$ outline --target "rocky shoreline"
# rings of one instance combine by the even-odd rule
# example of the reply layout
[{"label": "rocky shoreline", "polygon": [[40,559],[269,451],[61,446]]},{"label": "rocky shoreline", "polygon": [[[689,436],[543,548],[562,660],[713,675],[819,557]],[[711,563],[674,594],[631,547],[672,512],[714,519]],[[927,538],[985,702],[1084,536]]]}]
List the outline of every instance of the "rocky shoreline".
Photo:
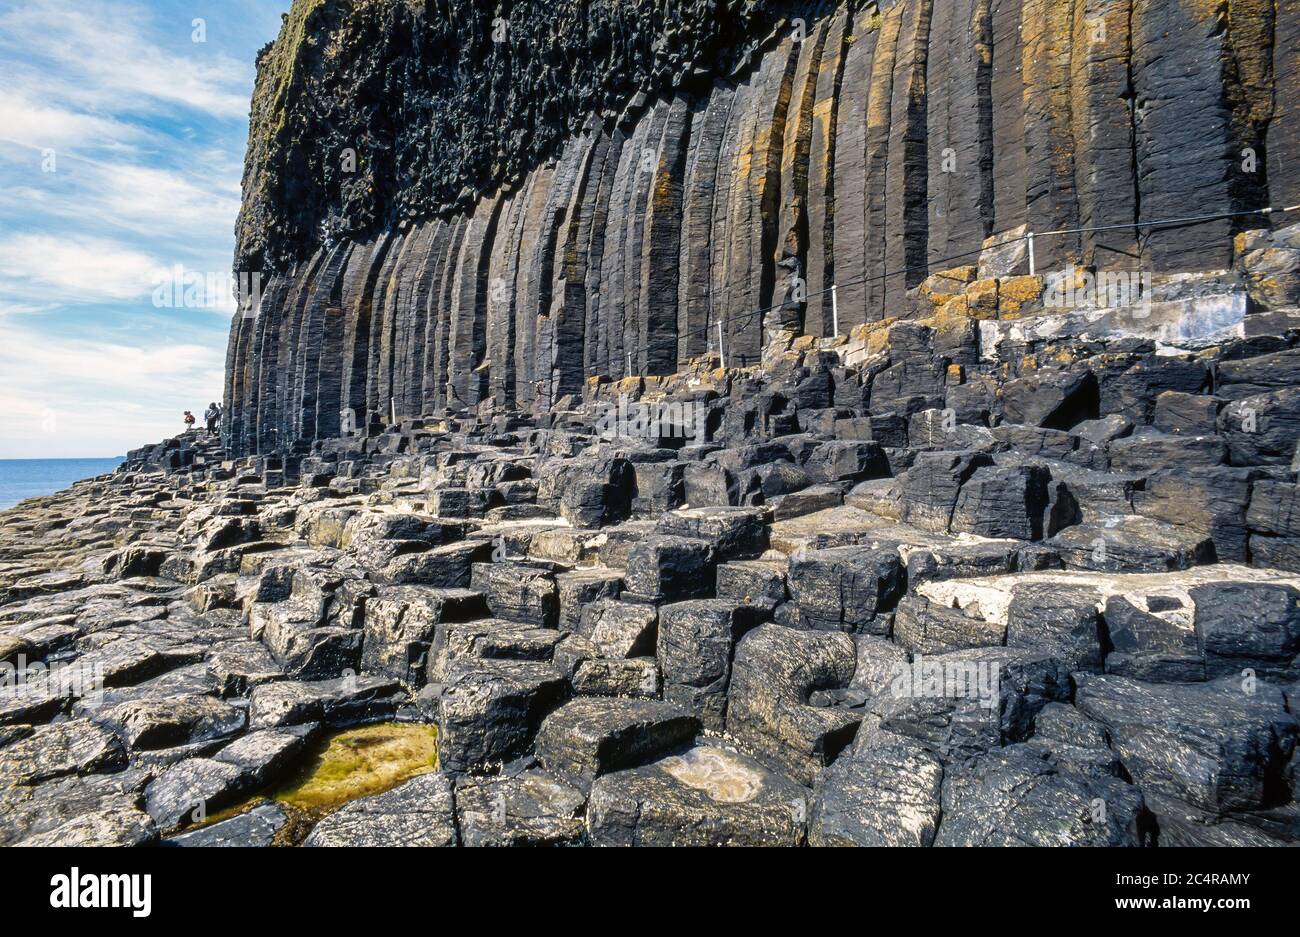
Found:
[{"label": "rocky shoreline", "polygon": [[191,434],[133,452],[119,471],[0,514],[0,656],[10,680],[0,701],[0,840],[5,844],[270,844],[283,820],[270,805],[206,826],[206,818],[284,778],[321,734],[379,721],[438,726],[438,768],[324,816],[305,845],[1275,845],[1300,841],[1297,701],[1300,695],[1300,520],[1295,455],[1300,429],[1300,349],[1291,306],[1253,312],[1225,333],[1193,327],[1205,290],[1184,292],[1157,320],[1183,324],[1182,345],[1098,331],[1096,316],[1073,330],[1018,301],[1025,277],[982,278],[974,266],[935,275],[916,292],[923,316],[857,327],[848,339],[812,339],[774,328],[760,366],[725,369],[706,357],[671,377],[593,381],[543,414],[491,409],[407,421],[313,444],[307,453],[227,459],[217,440]]}]

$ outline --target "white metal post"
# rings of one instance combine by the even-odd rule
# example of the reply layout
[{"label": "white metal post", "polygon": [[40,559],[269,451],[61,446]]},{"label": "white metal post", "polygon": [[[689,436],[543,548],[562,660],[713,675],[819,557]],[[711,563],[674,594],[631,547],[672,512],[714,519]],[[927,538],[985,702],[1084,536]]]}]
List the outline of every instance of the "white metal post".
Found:
[{"label": "white metal post", "polygon": [[833,326],[833,336],[837,337],[839,333],[838,320],[837,286],[833,285],[831,288],[832,314]]},{"label": "white metal post", "polygon": [[1036,271],[1034,243],[1034,233],[1031,231],[1027,233],[1027,245],[1029,276],[1035,275]]},{"label": "white metal post", "polygon": [[717,324],[720,364],[723,369],[726,369],[725,358],[725,353],[723,341],[723,332],[721,319]]}]

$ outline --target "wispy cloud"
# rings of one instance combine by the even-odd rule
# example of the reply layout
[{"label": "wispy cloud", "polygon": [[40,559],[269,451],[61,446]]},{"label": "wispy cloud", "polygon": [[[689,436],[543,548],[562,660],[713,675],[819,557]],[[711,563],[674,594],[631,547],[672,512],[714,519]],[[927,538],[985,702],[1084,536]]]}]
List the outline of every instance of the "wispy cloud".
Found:
[{"label": "wispy cloud", "polygon": [[[229,273],[256,50],[274,36],[290,0],[0,0],[0,272],[0,453],[0,458],[117,454],[178,431],[181,410],[203,406],[220,394],[229,309],[155,308],[151,297],[160,277],[182,265],[187,273]],[[193,18],[204,18],[208,42],[192,43]],[[54,150],[54,172],[48,164],[46,150]]]},{"label": "wispy cloud", "polygon": [[64,237],[48,235],[17,235],[0,242],[0,297],[16,301],[24,297],[53,304],[136,299],[149,294],[161,266],[159,261],[147,254],[123,248],[115,242],[87,237]]},{"label": "wispy cloud", "polygon": [[188,173],[155,166],[67,157],[59,161],[57,173],[42,174],[34,158],[22,173],[13,173],[13,185],[0,192],[0,209],[16,210],[42,203],[44,219],[66,221],[72,229],[83,230],[88,226],[157,239],[175,246],[193,248],[203,242],[218,241],[227,250],[239,206],[237,183],[228,177],[201,179]]},{"label": "wispy cloud", "polygon": [[37,150],[64,148],[92,141],[107,149],[126,148],[143,136],[141,128],[118,120],[30,99],[23,91],[13,87],[0,100],[0,138]]},{"label": "wispy cloud", "polygon": [[[161,103],[237,120],[247,114],[252,63],[218,53],[208,56],[182,55],[142,36],[140,27],[153,19],[146,8],[135,4],[57,0],[28,0],[0,17],[0,50],[15,57],[20,63],[10,75],[17,87],[36,87],[46,96],[58,98],[85,109],[110,108],[116,111],[150,113]],[[172,15],[165,25],[172,37],[193,46],[191,20]]]},{"label": "wispy cloud", "polygon": [[126,447],[148,443],[180,430],[180,412],[220,396],[223,358],[218,348],[196,343],[126,343],[100,339],[64,338],[0,317],[0,412],[6,413],[0,456],[8,458],[120,454]]}]

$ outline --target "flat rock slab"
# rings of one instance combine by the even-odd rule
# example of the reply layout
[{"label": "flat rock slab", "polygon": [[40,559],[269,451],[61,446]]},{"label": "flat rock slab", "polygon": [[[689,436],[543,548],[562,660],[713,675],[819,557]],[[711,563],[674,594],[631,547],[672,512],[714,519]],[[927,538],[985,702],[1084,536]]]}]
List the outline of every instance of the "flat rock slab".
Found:
[{"label": "flat rock slab", "polygon": [[232,802],[246,787],[245,775],[239,766],[206,758],[188,758],[169,767],[149,784],[145,792],[145,809],[163,830],[170,829],[184,823],[202,822],[210,814]]},{"label": "flat rock slab", "polygon": [[1075,702],[1080,710],[1108,727],[1123,764],[1138,785],[1215,813],[1260,807],[1283,783],[1282,775],[1296,744],[1297,726],[1280,690],[1263,682],[1251,683],[1240,677],[1226,677],[1211,683],[1180,685],[1147,684],[1127,678],[1107,675],[1086,677],[1080,684]]},{"label": "flat rock slab", "polygon": [[947,760],[959,759],[1029,738],[1037,715],[1046,705],[1070,698],[1071,689],[1070,673],[1063,659],[1049,652],[1001,647],[982,647],[916,658],[909,663],[895,664],[883,690],[868,700],[864,717],[877,721],[881,729],[915,739]]},{"label": "flat rock slab", "polygon": [[442,774],[430,773],[415,778],[388,792],[354,801],[320,821],[304,841],[304,846],[318,847],[389,846],[450,847],[458,843],[451,780]]},{"label": "flat rock slab", "polygon": [[1184,570],[1192,566],[1212,561],[1214,554],[1213,542],[1208,536],[1166,523],[1134,515],[1109,518],[1105,521],[1068,527],[1047,541],[1048,545],[1059,552],[1067,568],[1126,573],[1143,573]]},{"label": "flat rock slab", "polygon": [[450,668],[458,662],[476,659],[501,659],[527,661],[544,661],[552,658],[556,646],[565,635],[559,630],[496,618],[488,618],[471,621],[439,624],[428,655],[427,680],[435,685],[444,681]]},{"label": "flat rock slab", "polygon": [[788,580],[790,593],[799,608],[801,624],[811,629],[862,633],[887,634],[889,625],[885,614],[892,610],[906,588],[902,561],[895,547],[846,546],[800,552],[791,558]]},{"label": "flat rock slab", "polygon": [[1138,788],[1111,777],[1096,778],[1060,771],[1028,746],[1011,746],[950,766],[943,780],[943,821],[934,845],[941,846],[1139,846],[1145,841],[1140,821],[1144,803]]},{"label": "flat rock slab", "polygon": [[244,710],[211,696],[182,696],[176,697],[137,700],[120,704],[97,715],[96,720],[112,730],[125,741],[132,751],[153,750],[231,737],[243,729],[248,719]]},{"label": "flat rock slab", "polygon": [[586,791],[598,776],[623,768],[631,767],[672,751],[692,741],[701,729],[699,719],[677,706],[658,701],[593,698],[579,698],[569,702],[547,717],[537,735],[536,753],[543,766],[562,780]]},{"label": "flat rock slab", "polygon": [[107,729],[82,718],[35,728],[31,734],[0,749],[0,776],[18,784],[30,785],[69,775],[80,775],[117,770],[126,766],[126,751],[120,739]]},{"label": "flat rock slab", "polygon": [[488,607],[494,617],[553,629],[558,621],[559,601],[555,578],[558,568],[551,563],[535,562],[498,562],[473,564],[471,587],[485,596]]},{"label": "flat rock slab", "polygon": [[659,601],[673,601],[707,596],[714,589],[716,570],[716,555],[712,544],[703,540],[660,534],[652,534],[631,549],[626,562],[625,586],[627,591]]},{"label": "flat rock slab", "polygon": [[[1193,617],[1196,606],[1193,591],[1196,587],[1227,583],[1267,583],[1300,588],[1300,575],[1232,564],[1216,564],[1173,572],[1138,573],[1043,570],[1009,575],[923,582],[914,590],[933,603],[945,607],[976,611],[983,620],[1005,626],[1008,622],[1010,606],[1017,592],[1024,586],[1057,586],[1070,589],[1085,588],[1096,592],[1100,609],[1104,609],[1106,599],[1112,596],[1123,597],[1142,610],[1152,612],[1179,623],[1189,633],[1194,633]],[[1162,601],[1152,606],[1152,597],[1159,597]]]},{"label": "flat rock slab", "polygon": [[31,836],[21,841],[18,845],[29,847],[130,847],[151,845],[157,842],[159,833],[158,828],[148,814],[131,804],[120,801],[74,818],[48,831]]},{"label": "flat rock slab", "polygon": [[768,537],[765,524],[771,513],[765,508],[725,507],[702,507],[673,511],[660,518],[657,529],[661,534],[700,539],[713,543],[719,560],[727,560],[758,556],[766,549]]},{"label": "flat rock slab", "polygon": [[398,682],[393,678],[374,676],[356,676],[322,681],[280,681],[255,687],[251,697],[249,722],[252,729],[260,729],[302,725],[318,722],[333,726],[342,726],[393,715],[401,694]]},{"label": "flat rock slab", "polygon": [[314,731],[314,725],[289,729],[277,729],[254,731],[228,744],[213,756],[216,761],[233,765],[240,769],[244,783],[251,788],[259,787],[282,773],[304,750]]},{"label": "flat rock slab", "polygon": [[0,826],[0,845],[8,845],[36,835],[49,832],[81,817],[93,814],[104,814],[141,807],[141,795],[151,776],[147,770],[128,769],[107,774],[65,777],[30,786],[21,785],[9,786],[0,785],[0,814],[5,820]]},{"label": "flat rock slab", "polygon": [[582,696],[606,696],[652,698],[658,697],[661,687],[661,677],[655,657],[619,659],[592,658],[580,661],[570,678],[574,694]]},{"label": "flat rock slab", "polygon": [[588,834],[594,846],[797,846],[803,842],[808,811],[809,790],[742,754],[713,746],[698,746],[644,766],[605,775],[595,780],[587,810]]},{"label": "flat rock slab", "polygon": [[942,761],[914,740],[879,732],[862,750],[844,754],[822,773],[815,787],[808,842],[815,846],[930,846],[934,841],[941,814]]},{"label": "flat rock slab", "polygon": [[897,522],[850,505],[843,505],[794,518],[778,521],[771,525],[770,541],[772,549],[789,556],[805,549],[811,549],[816,540],[833,540],[840,545],[857,544],[860,540],[884,537],[921,546],[935,542],[936,535]]},{"label": "flat rock slab", "polygon": [[586,834],[583,811],[587,798],[578,790],[541,771],[533,770],[519,776],[468,781],[457,788],[455,798],[461,841],[464,846],[548,846],[581,844]]},{"label": "flat rock slab", "polygon": [[164,840],[162,845],[181,847],[220,847],[263,848],[272,846],[275,834],[286,824],[287,818],[282,808],[276,803],[266,803],[245,813],[181,835]]},{"label": "flat rock slab", "polygon": [[602,599],[587,605],[582,612],[579,633],[593,642],[605,658],[616,659],[643,656],[654,649],[659,616],[654,606],[642,603],[632,603],[609,599]]},{"label": "flat rock slab", "polygon": [[547,663],[501,660],[466,660],[451,667],[438,699],[440,733],[439,740],[439,757],[443,770],[451,774],[481,772],[523,754],[544,716],[562,700],[566,690],[565,678]]}]

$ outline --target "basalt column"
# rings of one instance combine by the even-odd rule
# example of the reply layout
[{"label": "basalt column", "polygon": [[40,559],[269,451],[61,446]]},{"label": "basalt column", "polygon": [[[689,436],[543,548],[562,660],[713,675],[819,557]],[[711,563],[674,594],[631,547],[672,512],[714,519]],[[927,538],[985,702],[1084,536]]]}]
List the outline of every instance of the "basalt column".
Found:
[{"label": "basalt column", "polygon": [[660,139],[642,248],[640,292],[645,303],[638,323],[640,364],[646,373],[654,375],[672,374],[677,368],[678,344],[677,334],[680,243],[684,175],[691,123],[690,105],[686,99],[678,98],[668,107],[663,133]]},{"label": "basalt column", "polygon": [[455,274],[448,336],[449,362],[447,381],[448,406],[454,411],[475,406],[486,394],[486,376],[482,368],[486,342],[485,324],[488,301],[488,270],[491,248],[502,204],[501,196],[481,200],[469,222],[461,249]]},{"label": "basalt column", "polygon": [[556,398],[581,392],[587,371],[588,280],[591,270],[592,247],[601,214],[599,207],[605,166],[612,151],[610,140],[593,121],[587,128],[579,180],[570,203],[565,233],[557,264],[556,308],[555,315],[551,389]]},{"label": "basalt column", "polygon": [[711,273],[711,247],[714,231],[714,208],[717,201],[720,151],[735,91],[731,86],[719,83],[705,99],[694,98],[689,152],[684,187],[678,271],[678,360],[683,362],[706,353],[711,343],[709,328],[714,297]]},{"label": "basalt column", "polygon": [[895,8],[902,14],[896,53],[885,195],[889,208],[885,216],[885,254],[884,305],[888,311],[902,310],[906,302],[906,290],[918,285],[927,275],[928,210],[927,199],[928,172],[927,103],[926,71],[928,66],[933,0],[915,0]]},{"label": "basalt column", "polygon": [[951,0],[935,5],[932,25],[931,46],[937,52],[929,57],[927,69],[928,169],[928,262],[935,270],[973,262],[980,242],[991,233],[993,217],[992,51],[993,45],[992,9],[989,0]]},{"label": "basalt column", "polygon": [[[374,66],[359,58],[317,60],[307,53],[353,37],[339,20],[295,10],[294,27],[264,59],[241,234],[244,260],[272,263],[258,307],[232,320],[226,359],[227,447],[235,455],[286,453],[320,439],[401,419],[499,408],[546,408],[609,379],[670,374],[709,354],[737,367],[757,364],[772,326],[823,337],[868,323],[927,312],[914,290],[930,273],[974,262],[985,238],[1034,231],[1036,269],[1047,274],[1071,264],[1162,273],[1227,269],[1234,262],[1232,235],[1266,222],[1247,211],[1300,201],[1296,99],[1300,97],[1300,0],[888,0],[775,8],[759,0],[741,17],[715,9],[736,31],[691,33],[703,44],[683,52],[678,28],[701,25],[693,6],[646,18],[615,0],[589,7],[585,60],[638,62],[636,74],[598,75],[571,59],[573,36],[551,41],[537,20],[488,50],[481,36],[444,35],[442,14],[373,2],[407,24],[378,52],[404,81],[378,83],[353,103],[375,116],[356,143],[360,167],[346,188],[282,174],[317,157],[274,137],[278,107],[291,113],[293,133],[353,119],[336,108],[349,95],[336,71],[345,64],[364,80]],[[444,118],[443,94],[517,121],[469,130]],[[269,98],[275,64],[312,77]],[[327,208],[334,213],[320,238],[303,234],[302,219]],[[1155,227],[1152,223],[1222,211],[1238,217]],[[278,185],[322,201],[288,209]],[[558,99],[575,88],[584,95],[578,110]],[[431,164],[456,167],[454,177],[428,173]],[[1280,228],[1300,218],[1278,214],[1267,221]],[[440,38],[422,46],[426,27]]]},{"label": "basalt column", "polygon": [[785,121],[785,133],[782,148],[779,215],[776,251],[777,264],[774,302],[785,304],[782,325],[803,326],[807,302],[807,275],[809,240],[808,204],[809,196],[809,167],[820,62],[829,21],[823,18],[809,34],[805,24],[796,40],[798,54]]},{"label": "basalt column", "polygon": [[830,288],[835,282],[834,218],[836,197],[835,176],[835,150],[840,93],[849,29],[847,10],[840,9],[824,24],[825,36],[817,71],[808,156],[806,210],[808,240],[805,270],[808,289],[804,327],[805,334],[829,335],[832,321]]},{"label": "basalt column", "polygon": [[[876,57],[876,48],[881,35],[881,16],[872,8],[861,11],[850,24],[850,39],[844,63],[836,125],[834,157],[835,188],[833,218],[834,275],[840,332],[879,316],[869,314],[866,305],[868,293],[868,268],[875,270],[883,255],[884,227],[869,231],[868,202],[872,195],[883,200],[886,175],[884,162],[868,168],[868,136],[871,130],[870,109],[889,88],[892,74],[883,86],[876,84],[881,75],[873,73],[873,66],[883,64]],[[878,220],[884,222],[883,202]]]},{"label": "basalt column", "polygon": [[[1272,204],[1283,207],[1300,204],[1300,160],[1294,157],[1300,151],[1300,0],[1277,0],[1275,32],[1272,45],[1273,117],[1268,126],[1266,176]],[[1277,217],[1274,223],[1280,226],[1294,222],[1295,215]]]}]

